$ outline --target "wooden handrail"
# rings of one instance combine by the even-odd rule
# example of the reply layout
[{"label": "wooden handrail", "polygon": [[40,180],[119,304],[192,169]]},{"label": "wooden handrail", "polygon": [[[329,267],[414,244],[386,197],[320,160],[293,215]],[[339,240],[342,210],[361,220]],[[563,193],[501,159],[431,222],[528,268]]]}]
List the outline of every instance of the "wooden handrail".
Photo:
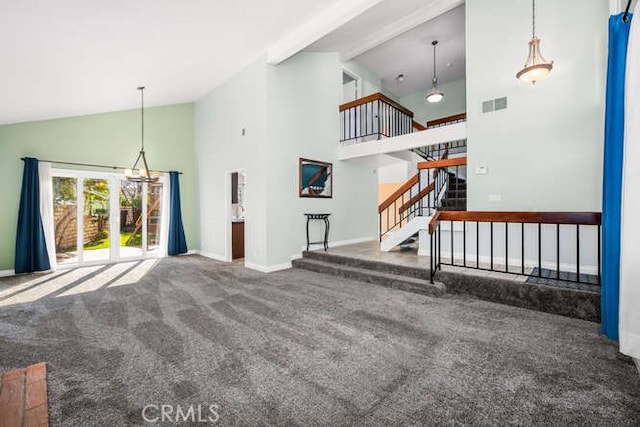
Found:
[{"label": "wooden handrail", "polygon": [[410,189],[410,188],[418,183],[419,176],[416,174],[408,180],[399,188],[379,205],[379,213],[381,213],[403,194]]},{"label": "wooden handrail", "polygon": [[426,122],[427,128],[453,122],[464,120],[466,120],[466,113],[462,113],[458,114],[442,118],[429,121]]},{"label": "wooden handrail", "polygon": [[512,212],[470,211],[438,211],[432,218],[429,225],[429,234],[435,232],[435,226],[438,221],[460,221],[483,222],[512,223],[525,223],[587,225],[601,225],[601,212]]},{"label": "wooden handrail", "polygon": [[433,234],[433,233],[438,222],[439,222],[442,211],[439,210],[438,209],[432,217],[429,223],[428,230],[429,234]]},{"label": "wooden handrail", "polygon": [[405,107],[389,98],[381,93],[378,92],[368,96],[343,104],[339,106],[339,111],[342,111],[377,100],[383,101],[388,104],[401,111],[413,119],[414,113]]},{"label": "wooden handrail", "polygon": [[417,131],[422,131],[427,129],[425,126],[414,120],[413,119],[412,124],[413,128],[419,130]]},{"label": "wooden handrail", "polygon": [[408,209],[413,205],[423,198],[427,196],[434,188],[434,182],[431,182],[428,186],[423,189],[417,194],[412,197],[409,201],[400,206],[399,211],[399,213],[401,213]]},{"label": "wooden handrail", "polygon": [[458,157],[456,158],[450,158],[432,161],[419,162],[417,166],[419,170],[427,169],[442,168],[456,166],[467,165],[467,157]]}]

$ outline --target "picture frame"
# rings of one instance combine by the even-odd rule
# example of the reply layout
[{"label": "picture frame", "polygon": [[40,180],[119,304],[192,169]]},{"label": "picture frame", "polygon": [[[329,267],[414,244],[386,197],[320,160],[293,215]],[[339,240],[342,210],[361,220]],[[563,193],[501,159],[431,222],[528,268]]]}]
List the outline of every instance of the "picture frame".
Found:
[{"label": "picture frame", "polygon": [[332,163],[325,162],[302,158],[299,158],[299,197],[320,198],[332,198],[333,188],[333,170]]}]

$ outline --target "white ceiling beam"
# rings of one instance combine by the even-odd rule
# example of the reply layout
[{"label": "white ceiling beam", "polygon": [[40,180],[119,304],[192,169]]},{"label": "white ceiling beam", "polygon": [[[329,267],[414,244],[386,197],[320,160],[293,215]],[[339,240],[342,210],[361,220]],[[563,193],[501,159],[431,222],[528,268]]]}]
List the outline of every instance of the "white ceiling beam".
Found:
[{"label": "white ceiling beam", "polygon": [[276,65],[299,52],[311,44],[345,24],[379,3],[384,0],[353,0],[349,2],[344,0],[340,0],[332,6],[305,23],[270,47],[267,51],[267,64]]},{"label": "white ceiling beam", "polygon": [[340,52],[340,57],[342,61],[348,61],[365,52],[395,37],[420,25],[458,6],[464,4],[464,0],[431,0],[427,5],[392,23],[382,28],[351,44]]}]

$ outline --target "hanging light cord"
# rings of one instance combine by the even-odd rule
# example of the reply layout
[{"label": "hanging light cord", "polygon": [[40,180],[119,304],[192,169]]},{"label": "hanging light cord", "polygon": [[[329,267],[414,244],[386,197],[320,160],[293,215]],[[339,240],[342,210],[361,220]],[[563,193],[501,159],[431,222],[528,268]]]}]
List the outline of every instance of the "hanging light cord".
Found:
[{"label": "hanging light cord", "polygon": [[532,38],[535,38],[535,0],[532,0]]},{"label": "hanging light cord", "polygon": [[141,86],[136,89],[140,90],[141,94],[141,151],[144,151],[144,92],[145,86]]},{"label": "hanging light cord", "polygon": [[436,79],[436,46],[438,42],[437,43],[437,40],[432,42],[434,52],[433,69],[433,79]]}]

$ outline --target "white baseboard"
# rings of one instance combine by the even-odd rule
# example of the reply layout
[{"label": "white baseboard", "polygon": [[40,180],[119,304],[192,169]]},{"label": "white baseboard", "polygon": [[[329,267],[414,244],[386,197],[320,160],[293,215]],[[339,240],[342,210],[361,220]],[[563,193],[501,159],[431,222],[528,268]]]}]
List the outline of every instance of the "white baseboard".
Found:
[{"label": "white baseboard", "polygon": [[279,264],[271,265],[267,266],[256,264],[245,262],[245,267],[251,269],[259,271],[265,273],[269,273],[283,270],[290,269],[292,266],[291,262],[287,262]]},{"label": "white baseboard", "polygon": [[[287,262],[279,264],[265,266],[265,265],[256,264],[244,261],[244,267],[255,270],[260,272],[267,273],[288,269],[292,268],[291,262]],[[219,255],[207,252],[199,251],[193,252],[204,257],[227,263],[233,261],[231,260]]]},{"label": "white baseboard", "polygon": [[11,269],[12,270],[0,270],[0,277],[4,277],[13,276],[15,275],[15,270]]},{"label": "white baseboard", "polygon": [[[357,238],[338,241],[329,241],[328,244],[329,248],[342,246],[360,243],[369,242],[378,239],[377,235],[371,237]],[[313,244],[309,245],[309,250],[324,250],[324,247],[322,243],[317,244]],[[305,251],[307,246],[305,245],[301,246],[301,250]],[[291,256],[293,260],[293,258],[299,254],[295,254]]]},{"label": "white baseboard", "polygon": [[219,255],[213,253],[201,251],[199,250],[194,250],[193,254],[197,254],[201,256],[223,262],[231,262],[231,260]]}]

